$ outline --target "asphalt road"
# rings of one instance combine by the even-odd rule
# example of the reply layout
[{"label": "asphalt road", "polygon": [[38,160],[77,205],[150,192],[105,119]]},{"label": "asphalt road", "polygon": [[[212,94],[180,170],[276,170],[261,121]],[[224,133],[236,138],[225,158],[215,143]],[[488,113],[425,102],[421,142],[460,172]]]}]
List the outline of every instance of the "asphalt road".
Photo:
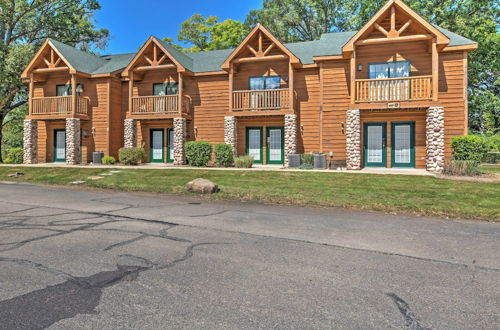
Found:
[{"label": "asphalt road", "polygon": [[211,202],[201,199],[160,195],[117,193],[0,183],[0,329],[112,329],[116,328],[153,329],[173,328],[208,329],[292,328],[449,329],[498,329],[500,325],[500,224],[353,212],[340,210],[284,207],[235,202]]}]

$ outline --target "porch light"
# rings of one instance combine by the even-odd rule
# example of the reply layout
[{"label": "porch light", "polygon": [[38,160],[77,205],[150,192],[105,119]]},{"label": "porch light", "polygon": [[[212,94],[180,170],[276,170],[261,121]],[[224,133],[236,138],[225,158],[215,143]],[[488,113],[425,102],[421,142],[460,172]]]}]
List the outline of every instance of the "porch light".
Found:
[{"label": "porch light", "polygon": [[358,71],[362,71],[363,69],[363,65],[362,64],[358,64]]},{"label": "porch light", "polygon": [[84,92],[84,88],[83,84],[77,84],[76,90],[77,94],[80,94]]}]

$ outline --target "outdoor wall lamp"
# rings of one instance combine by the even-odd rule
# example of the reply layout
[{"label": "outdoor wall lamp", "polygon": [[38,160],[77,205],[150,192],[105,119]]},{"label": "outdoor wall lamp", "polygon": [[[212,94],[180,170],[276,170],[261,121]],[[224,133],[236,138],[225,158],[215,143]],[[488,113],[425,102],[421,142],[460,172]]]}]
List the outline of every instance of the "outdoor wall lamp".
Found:
[{"label": "outdoor wall lamp", "polygon": [[96,129],[94,128],[96,127],[92,127],[91,131],[93,136],[95,136]]},{"label": "outdoor wall lamp", "polygon": [[198,135],[198,127],[195,126],[194,129],[194,133],[196,138]]},{"label": "outdoor wall lamp", "polygon": [[358,66],[358,71],[362,71],[363,70],[363,66],[364,65],[360,64]]},{"label": "outdoor wall lamp", "polygon": [[341,128],[343,136],[345,133],[345,124],[342,120],[341,124]]}]

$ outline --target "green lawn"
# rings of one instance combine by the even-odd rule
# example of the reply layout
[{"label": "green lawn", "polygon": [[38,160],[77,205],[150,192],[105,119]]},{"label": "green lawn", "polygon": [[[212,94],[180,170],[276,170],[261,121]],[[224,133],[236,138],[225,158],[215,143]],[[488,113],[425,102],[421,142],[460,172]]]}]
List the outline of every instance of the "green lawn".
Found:
[{"label": "green lawn", "polygon": [[493,173],[500,174],[500,165],[484,165],[480,166],[480,172]]},{"label": "green lawn", "polygon": [[[220,185],[221,192],[207,198],[227,199],[313,206],[340,207],[352,209],[451,217],[500,221],[500,184],[445,180],[432,177],[338,173],[298,172],[252,171],[238,171],[182,170],[178,169],[166,170],[150,170],[126,169],[121,172],[96,181],[87,180],[87,177],[109,172],[111,169],[83,168],[0,167],[0,180],[62,185],[69,185],[72,181],[85,180],[84,186],[131,191],[143,191],[182,194],[187,194],[183,186],[192,179],[200,177],[211,180]],[[10,178],[6,175],[17,171],[26,174],[19,178]]]}]

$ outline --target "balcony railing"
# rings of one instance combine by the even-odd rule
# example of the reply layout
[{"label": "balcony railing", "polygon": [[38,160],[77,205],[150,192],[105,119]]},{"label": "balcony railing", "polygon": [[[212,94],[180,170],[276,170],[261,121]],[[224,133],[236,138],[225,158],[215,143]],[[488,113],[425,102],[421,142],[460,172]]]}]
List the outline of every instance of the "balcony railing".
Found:
[{"label": "balcony railing", "polygon": [[[179,113],[179,95],[163,95],[159,96],[148,96],[132,97],[132,114],[170,114],[174,115]],[[182,113],[189,113],[190,109],[190,104],[188,96],[183,96],[182,101]]]},{"label": "balcony railing", "polygon": [[289,89],[274,89],[270,90],[255,90],[233,91],[232,111],[270,111],[290,108],[290,93]]},{"label": "balcony railing", "polygon": [[418,76],[416,77],[380,79],[366,79],[356,80],[355,102],[383,102],[428,100],[432,99],[432,76]]},{"label": "balcony railing", "polygon": [[[72,96],[60,96],[56,97],[31,98],[32,106],[32,115],[68,115],[72,114]],[[90,99],[87,97],[77,96],[77,103],[76,114],[80,114],[87,115],[90,113]]]}]

